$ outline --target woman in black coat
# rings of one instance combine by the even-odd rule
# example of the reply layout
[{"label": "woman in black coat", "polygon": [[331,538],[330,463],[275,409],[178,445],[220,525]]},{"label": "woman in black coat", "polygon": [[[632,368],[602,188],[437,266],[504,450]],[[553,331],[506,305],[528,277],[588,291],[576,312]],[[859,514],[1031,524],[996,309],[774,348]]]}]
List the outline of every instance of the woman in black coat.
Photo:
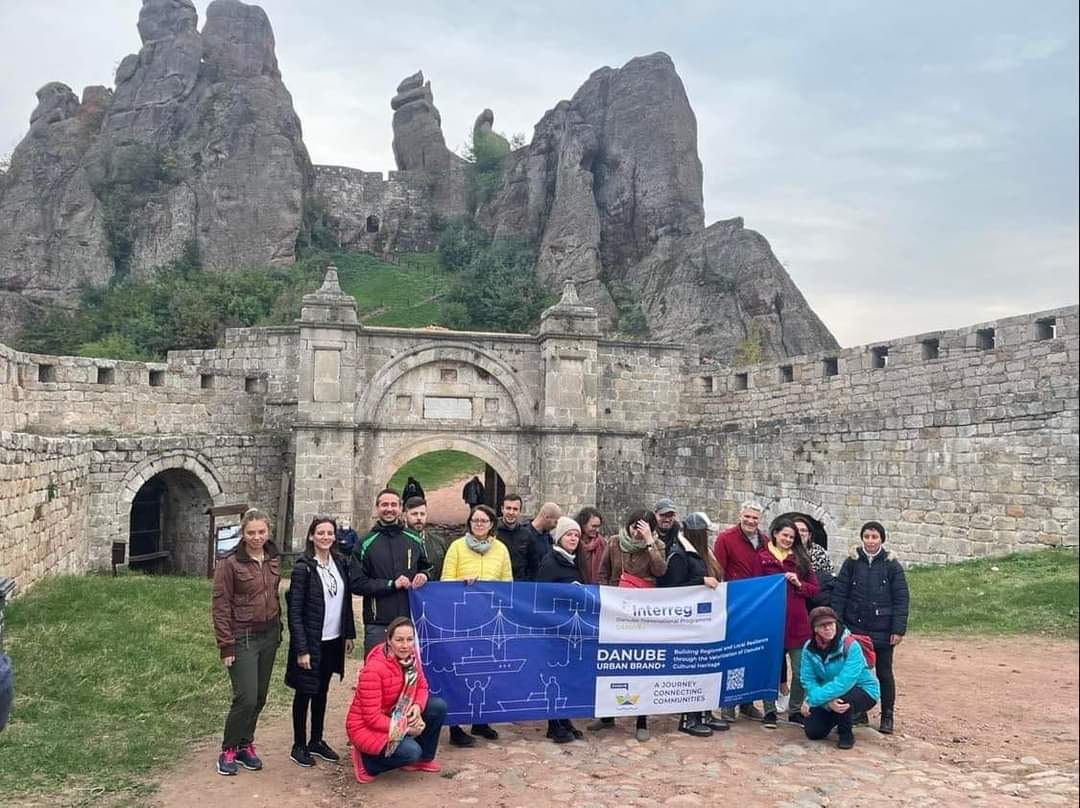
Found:
[{"label": "woman in black coat", "polygon": [[832,608],[852,633],[870,635],[876,655],[875,671],[881,687],[881,714],[879,730],[884,734],[892,734],[894,726],[895,680],[892,669],[894,649],[903,639],[906,632],[909,608],[909,592],[902,566],[883,546],[886,536],[885,528],[878,522],[872,521],[864,524],[860,530],[861,546],[856,546],[845,561],[836,577],[832,592]]},{"label": "woman in black coat", "polygon": [[[575,521],[565,517],[560,517],[552,533],[554,541],[552,548],[541,562],[535,582],[574,584],[584,584],[583,561],[578,551],[581,539],[581,528]],[[575,728],[569,719],[548,720],[547,737],[558,744],[567,743],[583,737],[583,733]]]},{"label": "woman in black coat", "polygon": [[[287,596],[290,643],[285,683],[295,690],[292,710],[294,735],[291,759],[303,768],[314,765],[313,755],[331,762],[339,761],[339,755],[324,741],[323,732],[329,682],[334,674],[343,679],[345,657],[352,653],[356,633],[353,619],[352,602],[348,586],[347,561],[336,552],[336,522],[328,517],[316,517],[309,527],[305,552],[295,563]],[[306,733],[309,705],[311,714],[310,741]]]}]

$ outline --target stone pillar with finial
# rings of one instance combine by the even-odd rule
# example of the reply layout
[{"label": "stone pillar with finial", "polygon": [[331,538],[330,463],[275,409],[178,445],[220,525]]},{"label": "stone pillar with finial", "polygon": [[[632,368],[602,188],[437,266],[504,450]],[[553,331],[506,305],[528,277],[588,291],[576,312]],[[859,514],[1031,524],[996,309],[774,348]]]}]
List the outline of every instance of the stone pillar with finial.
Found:
[{"label": "stone pillar with finial", "polygon": [[358,353],[359,325],[356,300],[341,290],[336,267],[330,264],[319,289],[303,297],[299,322],[297,418],[294,427],[295,462],[292,519],[292,549],[302,549],[310,520],[318,513],[351,520],[354,508],[354,403],[359,357]]},{"label": "stone pillar with finial", "polygon": [[580,302],[573,280],[566,279],[560,301],[542,313],[539,334],[544,384],[540,424],[545,428],[559,430],[541,437],[540,490],[545,498],[562,503],[594,503],[596,499],[596,476],[598,404],[598,350],[600,331],[597,310]]}]

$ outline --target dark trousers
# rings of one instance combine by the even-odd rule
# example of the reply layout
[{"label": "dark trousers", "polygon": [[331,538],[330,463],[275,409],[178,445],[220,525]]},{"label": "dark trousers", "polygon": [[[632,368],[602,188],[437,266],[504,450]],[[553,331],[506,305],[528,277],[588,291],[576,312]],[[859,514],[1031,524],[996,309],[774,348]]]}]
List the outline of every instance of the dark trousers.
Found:
[{"label": "dark trousers", "polygon": [[875,673],[880,684],[881,694],[881,715],[892,716],[894,709],[896,688],[893,670],[893,659],[895,646],[887,644],[879,645],[875,643],[874,648],[876,656]]},{"label": "dark trousers", "polygon": [[437,752],[440,733],[446,717],[447,705],[440,697],[430,696],[422,715],[425,726],[424,732],[414,738],[410,736],[403,739],[391,756],[361,754],[364,769],[373,776],[418,762],[433,760]]},{"label": "dark trousers", "polygon": [[850,705],[849,709],[843,713],[836,713],[824,706],[813,707],[805,720],[804,728],[807,739],[818,740],[825,738],[835,726],[840,736],[851,735],[853,717],[858,713],[867,711],[875,705],[875,700],[861,688],[856,686],[840,697]]},{"label": "dark trousers", "polygon": [[364,626],[364,660],[372,649],[385,641],[387,625],[377,624],[373,624]]},{"label": "dark trousers", "polygon": [[303,693],[299,690],[295,691],[292,707],[294,745],[306,746],[308,738],[306,734],[308,707],[311,711],[311,728],[310,739],[312,743],[323,740],[323,731],[329,684],[344,655],[344,639],[340,638],[321,642],[320,667],[318,671],[318,692],[314,694]]},{"label": "dark trousers", "polygon": [[233,698],[226,721],[222,749],[239,748],[253,742],[257,719],[266,702],[273,667],[280,638],[280,629],[276,627],[268,631],[256,633],[249,633],[236,637],[234,662],[228,670],[233,690]]}]

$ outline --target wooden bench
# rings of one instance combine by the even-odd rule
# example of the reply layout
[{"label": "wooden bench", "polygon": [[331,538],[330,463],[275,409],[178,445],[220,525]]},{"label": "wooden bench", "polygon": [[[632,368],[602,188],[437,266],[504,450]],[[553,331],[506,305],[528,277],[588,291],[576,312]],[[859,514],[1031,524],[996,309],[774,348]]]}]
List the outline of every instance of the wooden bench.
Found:
[{"label": "wooden bench", "polygon": [[159,551],[151,553],[140,554],[129,556],[125,562],[125,557],[127,546],[127,542],[114,542],[112,546],[112,569],[114,577],[117,575],[117,567],[126,564],[130,569],[132,564],[137,564],[146,562],[163,561],[169,561],[172,554],[168,551]]}]

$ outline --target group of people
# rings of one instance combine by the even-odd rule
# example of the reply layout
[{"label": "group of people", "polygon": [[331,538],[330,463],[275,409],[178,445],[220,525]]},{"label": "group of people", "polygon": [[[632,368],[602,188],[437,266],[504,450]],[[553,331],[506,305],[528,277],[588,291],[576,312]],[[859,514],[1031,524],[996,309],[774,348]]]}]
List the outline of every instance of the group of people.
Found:
[{"label": "group of people", "polygon": [[[604,535],[604,516],[594,507],[585,507],[572,520],[554,503],[544,503],[530,521],[522,518],[522,498],[512,493],[503,499],[499,514],[485,503],[472,506],[464,535],[449,543],[427,528],[427,502],[417,494],[402,502],[396,490],[383,489],[375,500],[376,521],[366,535],[350,537],[348,556],[342,552],[336,519],[316,516],[308,528],[305,550],[293,567],[286,599],[290,641],[285,681],[294,691],[292,761],[303,767],[341,759],[323,737],[327,695],[333,676],[341,677],[357,636],[351,595],[362,596],[364,662],[345,724],[357,781],[367,782],[392,769],[438,773],[436,755],[448,705],[430,692],[418,654],[407,594],[431,581],[529,581],[639,588],[707,586],[763,575],[784,575],[787,589],[783,664],[777,672],[777,693],[788,702],[788,721],[803,726],[807,738],[824,739],[836,726],[840,748],[854,746],[853,728],[880,699],[880,732],[893,732],[895,694],[892,655],[907,630],[908,592],[902,567],[885,548],[885,527],[869,521],[837,573],[807,517],[776,518],[766,534],[759,529],[763,508],[755,502],[742,503],[737,524],[719,532],[703,512],[689,513],[681,523],[673,500],[662,498],[650,509],[633,510],[613,535]],[[216,640],[234,690],[216,770],[224,776],[263,767],[254,747],[255,724],[265,702],[282,627],[279,599],[280,559],[266,514],[253,508],[242,517],[240,546],[216,565],[212,609]],[[743,716],[777,727],[777,701],[765,700],[760,711],[754,704],[680,715],[679,731],[706,738]],[[449,743],[463,747],[499,737],[495,727],[481,723],[449,728]],[[584,736],[567,718],[548,721],[547,738],[566,744]],[[639,741],[649,741],[648,717],[639,716],[634,734]],[[614,718],[600,716],[586,728],[599,732],[614,726]]]}]

